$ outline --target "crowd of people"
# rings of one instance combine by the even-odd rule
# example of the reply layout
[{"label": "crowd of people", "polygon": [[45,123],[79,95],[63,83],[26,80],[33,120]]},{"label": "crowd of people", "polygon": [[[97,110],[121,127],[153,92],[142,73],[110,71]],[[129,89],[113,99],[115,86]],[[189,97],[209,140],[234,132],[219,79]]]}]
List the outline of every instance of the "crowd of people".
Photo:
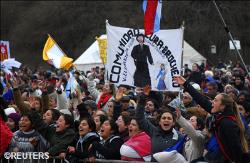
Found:
[{"label": "crowd of people", "polygon": [[[194,163],[200,161],[216,163],[232,162],[237,163],[250,162],[249,150],[250,140],[250,76],[238,61],[235,65],[227,65],[221,62],[217,66],[211,67],[194,63],[191,69],[186,64],[184,76],[175,76],[174,80],[181,86],[181,93],[177,92],[152,91],[150,87],[138,88],[126,85],[114,85],[105,80],[105,69],[97,67],[85,72],[81,71],[47,70],[38,69],[32,70],[26,66],[12,70],[12,74],[6,74],[1,70],[1,87],[0,123],[1,127],[0,140],[0,151],[1,159],[5,159],[3,153],[8,152],[43,152],[48,154],[50,158],[56,157],[72,163],[76,163],[82,160],[93,162],[97,159],[136,161],[181,162],[190,162]],[[68,80],[73,81],[69,85]]]}]

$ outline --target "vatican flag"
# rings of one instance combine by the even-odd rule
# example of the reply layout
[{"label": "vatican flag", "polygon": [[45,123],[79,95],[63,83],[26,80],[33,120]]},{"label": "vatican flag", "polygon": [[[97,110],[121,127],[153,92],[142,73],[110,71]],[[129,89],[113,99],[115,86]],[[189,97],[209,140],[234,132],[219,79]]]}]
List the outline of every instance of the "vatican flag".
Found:
[{"label": "vatican flag", "polygon": [[48,38],[45,44],[43,51],[43,60],[47,61],[50,64],[55,65],[53,66],[59,69],[64,69],[68,70],[72,65],[73,61],[73,59],[66,56],[65,54],[60,48],[50,35],[48,35]]}]

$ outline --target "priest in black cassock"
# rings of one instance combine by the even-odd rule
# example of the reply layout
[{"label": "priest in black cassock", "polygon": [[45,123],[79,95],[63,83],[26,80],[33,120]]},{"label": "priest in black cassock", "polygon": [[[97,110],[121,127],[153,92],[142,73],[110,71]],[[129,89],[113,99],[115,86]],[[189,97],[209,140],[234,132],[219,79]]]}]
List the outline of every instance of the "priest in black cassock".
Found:
[{"label": "priest in black cassock", "polygon": [[150,64],[153,65],[153,59],[150,51],[149,46],[144,44],[144,36],[143,34],[139,34],[136,39],[139,43],[139,44],[134,46],[132,50],[131,55],[134,60],[134,61],[136,68],[134,75],[134,86],[139,87],[144,87],[147,85],[151,86],[151,82],[149,70],[147,61],[149,61]]}]

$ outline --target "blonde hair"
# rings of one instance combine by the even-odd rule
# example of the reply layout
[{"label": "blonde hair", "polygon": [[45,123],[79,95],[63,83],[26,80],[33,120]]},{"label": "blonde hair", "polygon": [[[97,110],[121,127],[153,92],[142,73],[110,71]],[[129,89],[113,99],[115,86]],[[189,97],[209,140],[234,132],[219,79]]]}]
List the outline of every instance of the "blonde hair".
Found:
[{"label": "blonde hair", "polygon": [[244,126],[241,118],[239,112],[237,105],[232,98],[228,95],[224,93],[219,94],[222,96],[221,100],[221,104],[226,106],[225,107],[228,109],[232,109],[231,110],[234,114],[235,115],[237,124],[240,130],[240,140],[242,149],[244,153],[247,153],[248,151],[248,145],[245,134],[245,128]]}]

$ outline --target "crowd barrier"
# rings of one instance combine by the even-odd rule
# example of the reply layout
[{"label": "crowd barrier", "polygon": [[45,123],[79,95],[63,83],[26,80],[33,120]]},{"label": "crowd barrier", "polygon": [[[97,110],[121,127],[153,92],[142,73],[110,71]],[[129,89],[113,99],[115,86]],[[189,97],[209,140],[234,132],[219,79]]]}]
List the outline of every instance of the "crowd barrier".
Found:
[{"label": "crowd barrier", "polygon": [[[47,161],[46,159],[40,160],[42,159],[34,160],[13,160],[7,159],[9,160],[4,159],[1,159],[0,163],[68,163],[70,162],[61,159],[55,158],[51,158],[53,159],[48,159]],[[95,162],[98,163],[141,163],[143,162],[135,161],[131,161],[115,160],[111,160],[99,159],[95,159]],[[89,161],[87,160],[79,160],[79,163],[89,163]],[[149,163],[158,163],[156,162],[146,162]]]}]

